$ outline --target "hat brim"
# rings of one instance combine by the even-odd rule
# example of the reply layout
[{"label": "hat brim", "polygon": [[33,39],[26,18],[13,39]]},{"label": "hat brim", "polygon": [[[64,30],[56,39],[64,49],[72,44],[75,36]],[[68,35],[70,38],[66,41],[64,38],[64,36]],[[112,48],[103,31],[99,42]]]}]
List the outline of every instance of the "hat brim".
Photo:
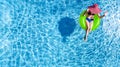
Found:
[{"label": "hat brim", "polygon": [[102,11],[98,8],[88,8],[91,13],[96,14],[100,13]]},{"label": "hat brim", "polygon": [[101,11],[97,4],[95,4],[93,5],[88,7],[88,8],[91,13],[97,14],[101,12]]}]

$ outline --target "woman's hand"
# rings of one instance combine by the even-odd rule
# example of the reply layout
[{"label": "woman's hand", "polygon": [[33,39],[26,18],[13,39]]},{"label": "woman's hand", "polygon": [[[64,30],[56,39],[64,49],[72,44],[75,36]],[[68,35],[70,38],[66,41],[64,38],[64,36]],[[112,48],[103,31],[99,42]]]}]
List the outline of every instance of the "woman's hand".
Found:
[{"label": "woman's hand", "polygon": [[104,14],[106,16],[108,14],[107,10]]}]

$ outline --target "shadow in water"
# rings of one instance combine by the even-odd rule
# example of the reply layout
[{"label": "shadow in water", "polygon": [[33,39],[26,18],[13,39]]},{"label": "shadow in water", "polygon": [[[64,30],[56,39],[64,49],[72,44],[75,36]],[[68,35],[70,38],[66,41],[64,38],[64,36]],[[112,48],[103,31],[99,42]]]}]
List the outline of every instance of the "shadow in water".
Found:
[{"label": "shadow in water", "polygon": [[66,37],[71,35],[73,33],[76,26],[75,20],[73,18],[65,17],[64,18],[60,18],[62,19],[58,22],[58,29],[61,34],[61,35],[63,38],[63,42],[66,42]]}]

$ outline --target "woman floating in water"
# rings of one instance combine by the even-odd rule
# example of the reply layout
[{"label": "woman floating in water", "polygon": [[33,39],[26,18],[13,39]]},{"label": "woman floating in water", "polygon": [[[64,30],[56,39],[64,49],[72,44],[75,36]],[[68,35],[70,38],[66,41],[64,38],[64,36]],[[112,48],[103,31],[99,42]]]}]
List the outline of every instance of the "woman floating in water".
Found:
[{"label": "woman floating in water", "polygon": [[104,18],[102,17],[106,16],[107,12],[104,13],[104,15],[100,16],[99,12],[100,14],[101,10],[97,7],[99,6],[96,4],[93,5],[88,7],[87,11],[84,12],[84,16],[86,16],[86,27],[87,25],[86,33],[84,37],[85,42],[87,39],[87,37],[89,33],[91,30],[93,23],[93,19],[95,14],[96,14],[100,17],[98,18]]}]

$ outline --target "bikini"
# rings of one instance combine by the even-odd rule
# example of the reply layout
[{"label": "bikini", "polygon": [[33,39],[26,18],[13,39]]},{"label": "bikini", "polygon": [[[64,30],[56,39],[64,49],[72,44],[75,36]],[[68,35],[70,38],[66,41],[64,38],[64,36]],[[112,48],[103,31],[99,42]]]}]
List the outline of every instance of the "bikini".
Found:
[{"label": "bikini", "polygon": [[94,19],[87,18],[86,19],[90,24],[93,20]]},{"label": "bikini", "polygon": [[[94,20],[87,17],[86,20],[90,23]],[[88,13],[88,15],[93,15],[95,14],[91,14],[90,10]]]}]

